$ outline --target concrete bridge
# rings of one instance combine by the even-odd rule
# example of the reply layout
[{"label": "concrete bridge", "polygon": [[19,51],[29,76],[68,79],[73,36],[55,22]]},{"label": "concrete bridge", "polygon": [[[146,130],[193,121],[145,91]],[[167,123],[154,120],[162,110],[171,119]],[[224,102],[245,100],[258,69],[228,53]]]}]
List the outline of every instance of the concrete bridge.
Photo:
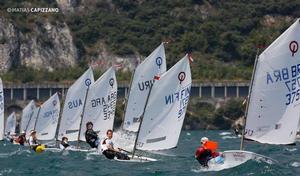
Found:
[{"label": "concrete bridge", "polygon": [[[40,100],[45,100],[55,93],[59,91],[60,96],[64,97],[71,83],[48,83],[36,84],[30,83],[22,84],[4,83],[4,93],[5,101],[12,101],[21,100],[23,101],[35,99]],[[191,96],[194,97],[217,98],[232,97],[243,97],[247,96],[249,88],[249,82],[217,82],[219,83],[213,82],[204,82],[194,81],[192,85]],[[127,96],[129,89],[129,82],[121,81],[123,82],[118,82],[118,96],[121,97]]]},{"label": "concrete bridge", "polygon": [[[4,82],[4,95],[5,101],[6,115],[13,111],[21,112],[28,102],[33,99],[42,102],[46,100],[52,95],[57,92],[59,92],[60,99],[65,96],[69,87],[73,83],[43,83],[39,84],[29,83],[23,84],[17,83],[8,83]],[[219,100],[224,101],[224,99],[238,97],[243,97],[247,96],[249,88],[249,82],[207,82],[193,81],[191,92],[191,97],[198,97],[202,98],[206,101],[210,102],[214,99],[214,102],[219,101]],[[127,97],[129,90],[129,82],[125,81],[119,81],[118,84],[118,97]]]}]

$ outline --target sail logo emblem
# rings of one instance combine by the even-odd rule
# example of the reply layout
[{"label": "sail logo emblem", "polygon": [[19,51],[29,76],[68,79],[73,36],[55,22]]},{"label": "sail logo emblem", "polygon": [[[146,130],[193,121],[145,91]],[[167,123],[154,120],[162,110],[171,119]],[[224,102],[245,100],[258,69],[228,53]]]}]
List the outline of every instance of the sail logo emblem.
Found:
[{"label": "sail logo emblem", "polygon": [[113,87],[114,83],[114,79],[112,77],[109,81],[110,86]]},{"label": "sail logo emblem", "polygon": [[56,100],[52,100],[54,101],[52,102],[53,106],[56,106],[57,102]]},{"label": "sail logo emblem", "polygon": [[160,68],[161,64],[162,66],[162,62],[163,62],[161,57],[157,57],[156,60],[156,65]]},{"label": "sail logo emblem", "polygon": [[180,82],[181,85],[182,81],[184,81],[186,77],[186,76],[185,72],[181,72],[178,74],[178,78]]},{"label": "sail logo emblem", "polygon": [[291,41],[289,45],[289,48],[292,54],[293,57],[294,55],[298,50],[299,46],[298,47],[298,42],[296,41]]},{"label": "sail logo emblem", "polygon": [[85,80],[85,85],[89,87],[91,83],[91,80],[89,78]]}]

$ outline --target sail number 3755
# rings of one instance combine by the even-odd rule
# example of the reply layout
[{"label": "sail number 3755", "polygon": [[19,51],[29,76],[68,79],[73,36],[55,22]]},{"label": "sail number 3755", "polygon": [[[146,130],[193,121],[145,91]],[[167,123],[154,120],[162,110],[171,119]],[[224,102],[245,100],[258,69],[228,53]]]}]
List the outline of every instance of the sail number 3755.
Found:
[{"label": "sail number 3755", "polygon": [[287,102],[286,100],[286,105],[289,105],[293,103],[298,101],[300,98],[300,89],[295,90],[297,91],[293,91],[287,94],[286,93]]}]

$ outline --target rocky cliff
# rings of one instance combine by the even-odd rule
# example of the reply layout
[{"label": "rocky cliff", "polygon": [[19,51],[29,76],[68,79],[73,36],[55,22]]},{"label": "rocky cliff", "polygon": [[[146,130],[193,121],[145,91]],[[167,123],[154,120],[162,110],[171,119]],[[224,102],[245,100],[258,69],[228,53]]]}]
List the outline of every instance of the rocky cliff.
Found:
[{"label": "rocky cliff", "polygon": [[33,26],[30,32],[23,32],[8,19],[0,18],[0,55],[1,59],[0,66],[1,71],[7,71],[13,66],[21,65],[26,66],[32,67],[36,69],[40,69],[42,68],[51,71],[56,68],[62,68],[75,65],[77,60],[77,54],[76,47],[74,46],[72,37],[68,26],[64,23],[58,25],[54,25],[47,21],[42,24]]},{"label": "rocky cliff", "polygon": [[17,61],[17,58],[19,58],[19,51],[20,47],[19,42],[19,34],[17,31],[17,30],[14,25],[7,20],[3,18],[0,18],[0,71],[8,71],[11,67],[13,63]]},{"label": "rocky cliff", "polygon": [[[122,57],[114,54],[108,50],[105,42],[98,40],[95,44],[88,46],[84,45],[81,49],[85,51],[83,55],[78,49],[78,46],[74,40],[75,37],[67,23],[67,17],[77,11],[84,11],[87,7],[84,0],[56,0],[53,6],[60,9],[58,14],[27,13],[8,13],[4,11],[0,11],[0,14],[5,13],[0,18],[0,72],[6,72],[15,67],[22,66],[30,67],[41,71],[41,69],[51,71],[62,68],[75,66],[79,61],[83,61],[93,67],[101,70],[106,69],[111,66],[115,66],[117,69],[121,69],[125,71],[129,69],[132,70],[137,65],[140,60],[140,57],[138,53],[129,55]],[[31,7],[39,7],[39,4],[34,4],[37,2],[27,2],[27,4],[22,4],[18,6]],[[12,5],[8,3],[8,7],[12,7]],[[85,36],[90,34],[81,34]]]}]

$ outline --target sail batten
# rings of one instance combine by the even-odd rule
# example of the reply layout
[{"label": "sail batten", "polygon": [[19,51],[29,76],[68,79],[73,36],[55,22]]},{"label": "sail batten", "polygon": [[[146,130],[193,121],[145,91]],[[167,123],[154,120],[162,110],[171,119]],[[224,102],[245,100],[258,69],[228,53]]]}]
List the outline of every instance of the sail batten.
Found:
[{"label": "sail batten", "polygon": [[258,57],[256,70],[254,76],[251,95],[249,101],[249,105],[247,115],[245,131],[245,138],[257,141],[261,143],[276,144],[290,144],[295,142],[300,113],[300,55],[298,49],[298,42],[300,42],[300,25],[299,19],[292,25],[281,35],[262,53]]}]

